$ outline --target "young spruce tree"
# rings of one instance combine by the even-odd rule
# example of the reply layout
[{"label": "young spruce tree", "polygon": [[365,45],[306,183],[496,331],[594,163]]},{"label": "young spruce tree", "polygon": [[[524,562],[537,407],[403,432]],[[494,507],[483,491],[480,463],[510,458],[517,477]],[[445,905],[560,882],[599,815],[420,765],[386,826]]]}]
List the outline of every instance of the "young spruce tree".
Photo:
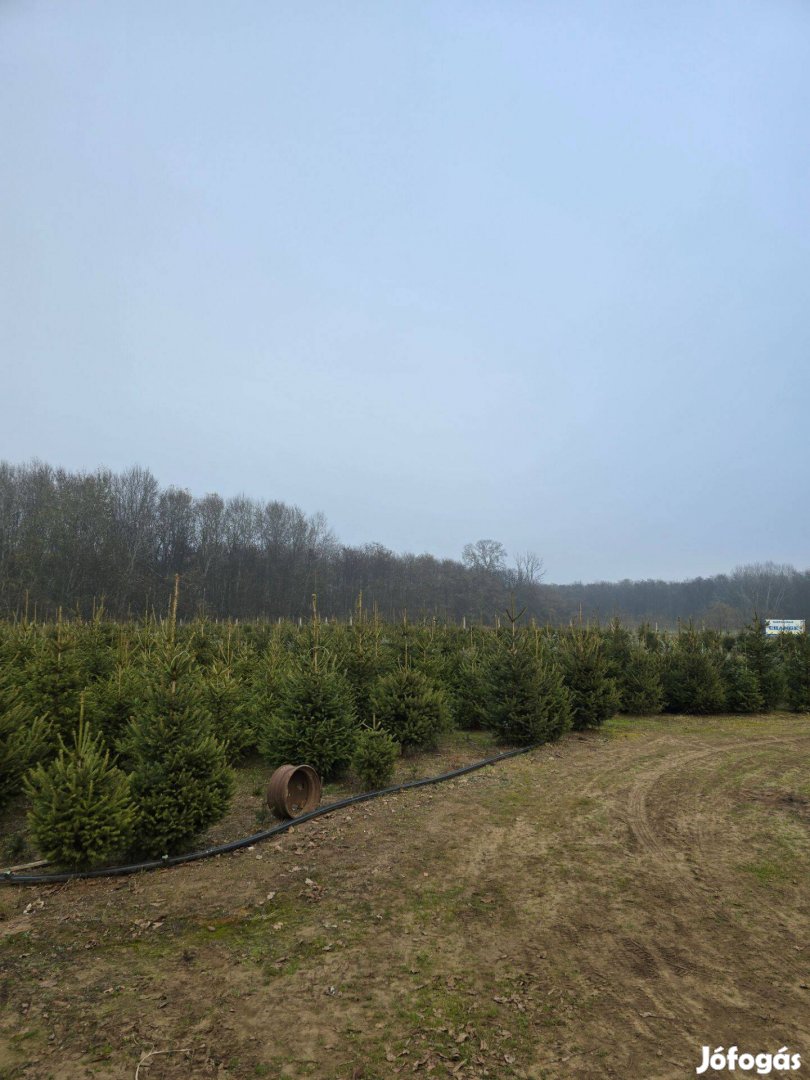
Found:
[{"label": "young spruce tree", "polygon": [[61,614],[52,633],[50,629],[37,639],[20,684],[23,699],[31,708],[36,716],[47,716],[55,734],[66,740],[71,738],[79,718],[81,693],[85,685],[79,654],[76,647],[77,629],[64,625]]},{"label": "young spruce tree", "polygon": [[407,752],[432,748],[437,745],[439,736],[450,727],[450,710],[445,692],[421,672],[408,667],[403,667],[380,678],[372,690],[371,705],[376,722]]},{"label": "young spruce tree", "polygon": [[662,710],[664,703],[664,694],[661,677],[661,663],[659,655],[638,644],[631,646],[620,679],[622,711],[627,714],[639,716],[659,714]]},{"label": "young spruce tree", "polygon": [[131,839],[135,816],[128,777],[110,761],[110,755],[99,735],[94,735],[82,715],[69,750],[62,741],[57,757],[47,765],[41,763],[29,774],[25,785],[32,804],[28,819],[31,833],[41,853],[47,858],[61,865],[82,868],[103,862],[126,851]]},{"label": "young spruce tree", "polygon": [[488,658],[486,673],[486,705],[487,727],[505,742],[515,745],[528,745],[557,739],[572,726],[571,696],[564,683],[562,670],[551,654],[549,647],[537,632],[517,632],[518,617],[511,608],[507,614],[511,622],[511,631],[505,636],[499,636]]},{"label": "young spruce tree", "polygon": [[571,693],[573,729],[578,730],[599,727],[619,710],[620,696],[617,683],[610,673],[610,664],[601,635],[597,630],[581,627],[574,627],[561,639],[560,658],[566,685]]},{"label": "young spruce tree", "polygon": [[258,732],[258,749],[273,768],[285,764],[310,764],[325,781],[335,777],[349,764],[354,750],[357,728],[355,703],[346,677],[337,670],[334,660],[324,656],[320,640],[320,625],[313,597],[313,619],[309,655],[301,658],[283,674],[278,686],[277,699],[271,712],[260,718]]},{"label": "young spruce tree", "polygon": [[377,726],[361,730],[358,734],[352,759],[352,767],[366,790],[377,790],[389,784],[393,776],[396,760],[400,753],[400,745],[385,731]]},{"label": "young spruce tree", "polygon": [[205,706],[200,678],[194,670],[192,657],[170,639],[166,643],[161,665],[146,683],[144,703],[130,724],[125,741],[125,753],[132,771],[132,789],[137,811],[135,842],[138,850],[145,855],[160,856],[181,851],[202,831],[225,814],[233,788],[233,774],[227,763],[226,747],[214,736],[210,714]]},{"label": "young spruce tree", "polygon": [[255,733],[250,704],[227,659],[214,659],[203,675],[204,703],[211,717],[213,731],[218,740],[225,746],[229,762],[233,764],[243,757],[255,743]]},{"label": "young spruce tree", "polygon": [[721,673],[725,688],[725,706],[731,713],[748,714],[760,712],[763,708],[764,702],[758,678],[748,665],[745,656],[737,653],[729,653],[722,663]]},{"label": "young spruce tree", "polygon": [[22,698],[19,688],[11,685],[3,686],[3,677],[0,673],[0,808],[23,791],[23,779],[27,771],[49,755],[50,747],[50,726],[44,718],[36,717],[32,709]]},{"label": "young spruce tree", "polygon": [[790,640],[785,643],[786,700],[791,710],[804,713],[810,712],[810,636],[806,632],[790,636]]},{"label": "young spruce tree", "polygon": [[751,622],[740,634],[738,640],[738,647],[746,659],[748,667],[756,677],[763,702],[763,709],[770,710],[777,708],[781,701],[785,691],[784,678],[779,647],[776,637],[768,637],[765,633],[765,622],[755,614]]},{"label": "young spruce tree", "polygon": [[662,671],[666,711],[673,713],[708,714],[721,712],[725,704],[725,690],[720,673],[721,658],[690,624],[679,631],[677,639],[663,658]]}]

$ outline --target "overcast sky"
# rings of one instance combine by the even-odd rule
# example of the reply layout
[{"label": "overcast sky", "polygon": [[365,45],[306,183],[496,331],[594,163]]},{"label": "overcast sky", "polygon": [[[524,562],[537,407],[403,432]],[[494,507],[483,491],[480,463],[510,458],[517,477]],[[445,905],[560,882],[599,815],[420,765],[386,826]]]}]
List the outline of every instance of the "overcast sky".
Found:
[{"label": "overcast sky", "polygon": [[810,5],[805,0],[448,2],[44,2],[0,2],[0,458],[20,463],[33,457],[74,469],[149,467],[163,484],[287,501],[325,514],[341,540],[459,558],[464,544],[485,536],[544,557],[548,581],[695,576],[769,558],[807,568],[810,374]]}]

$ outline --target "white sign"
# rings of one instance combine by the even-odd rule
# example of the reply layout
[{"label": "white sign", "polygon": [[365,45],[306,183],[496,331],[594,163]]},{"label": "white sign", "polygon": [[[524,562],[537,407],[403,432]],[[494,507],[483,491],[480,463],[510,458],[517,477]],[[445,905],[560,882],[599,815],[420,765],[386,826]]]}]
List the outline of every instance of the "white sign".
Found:
[{"label": "white sign", "polygon": [[805,632],[805,619],[766,619],[765,633],[769,636],[785,633],[801,634]]}]

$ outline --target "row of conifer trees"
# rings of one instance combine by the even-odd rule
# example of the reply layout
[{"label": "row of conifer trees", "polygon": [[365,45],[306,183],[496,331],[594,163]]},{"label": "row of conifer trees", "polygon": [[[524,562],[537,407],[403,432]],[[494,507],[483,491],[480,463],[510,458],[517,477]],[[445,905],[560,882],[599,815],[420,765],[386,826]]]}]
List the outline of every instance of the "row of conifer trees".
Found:
[{"label": "row of conifer trees", "polygon": [[88,623],[0,624],[0,803],[27,796],[31,833],[43,854],[63,864],[87,865],[125,854],[155,856],[182,851],[227,809],[239,760],[258,752],[271,765],[308,761],[328,780],[351,767],[368,788],[388,782],[398,753],[431,748],[450,727],[489,729],[507,745],[524,745],[556,739],[567,730],[597,727],[615,713],[756,713],[779,707],[810,712],[810,641],[806,635],[767,638],[758,620],[737,636],[686,626],[673,636],[645,626],[635,633],[615,622],[606,628],[575,626],[563,630],[520,625],[512,612],[502,628],[388,624],[359,614],[351,625],[320,622],[315,612],[308,625],[217,622],[117,624],[98,617]]}]

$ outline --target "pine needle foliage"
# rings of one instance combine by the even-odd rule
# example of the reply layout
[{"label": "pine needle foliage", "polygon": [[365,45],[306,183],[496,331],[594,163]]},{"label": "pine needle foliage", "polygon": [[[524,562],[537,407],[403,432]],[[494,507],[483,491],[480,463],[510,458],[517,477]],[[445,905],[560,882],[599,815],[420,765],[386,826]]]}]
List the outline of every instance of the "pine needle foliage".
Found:
[{"label": "pine needle foliage", "polygon": [[725,704],[725,691],[720,672],[721,658],[691,625],[681,629],[675,642],[663,659],[662,672],[666,711],[671,713],[708,714],[721,712]]},{"label": "pine needle foliage", "polygon": [[428,678],[424,673],[408,668],[401,668],[380,678],[372,690],[371,703],[376,721],[402,748],[405,753],[423,749],[434,748],[438,743],[439,736],[449,728],[450,722],[449,704],[445,692]]},{"label": "pine needle foliage", "polygon": [[386,669],[387,657],[383,655],[380,643],[380,629],[377,623],[369,623],[361,619],[362,609],[356,613],[357,620],[353,626],[336,627],[332,630],[331,639],[336,661],[345,673],[351,687],[359,721],[369,723],[372,717],[371,698],[372,689],[377,679]]},{"label": "pine needle foliage", "polygon": [[18,687],[8,687],[0,695],[0,808],[20,794],[23,789],[23,778],[28,770],[48,756],[50,745],[50,726],[45,719],[35,716],[32,709],[23,701]]},{"label": "pine needle foliage", "polygon": [[455,726],[464,730],[478,730],[486,727],[488,719],[487,692],[488,666],[489,657],[483,646],[474,644],[465,644],[456,655],[448,684],[449,688],[451,705]]},{"label": "pine needle foliage", "polygon": [[525,635],[513,637],[511,641],[500,640],[488,659],[486,674],[486,726],[505,742],[518,746],[556,740],[572,726],[571,696],[564,683],[562,670],[539,638],[532,640]]},{"label": "pine needle foliage", "polygon": [[99,736],[93,734],[90,725],[81,717],[71,748],[61,742],[57,757],[47,765],[41,763],[30,773],[25,786],[32,803],[28,819],[30,831],[41,853],[58,864],[81,869],[103,862],[126,851],[132,837],[135,815],[128,777],[110,761],[110,755]]},{"label": "pine needle foliage", "polygon": [[661,677],[661,663],[658,655],[639,645],[632,645],[629,650],[618,678],[621,701],[621,709],[624,713],[637,716],[658,714],[662,711],[664,703],[664,692]]},{"label": "pine needle foliage", "polygon": [[[634,645],[633,635],[615,616],[611,621],[604,636],[604,647],[608,662],[610,675],[616,680],[620,693],[623,689],[623,676]],[[622,702],[622,710],[626,711]]]},{"label": "pine needle foliage", "polygon": [[261,733],[280,704],[280,692],[284,677],[290,668],[289,653],[282,642],[276,625],[262,647],[244,647],[237,651],[234,660],[234,677],[240,686],[247,709],[247,719],[252,735],[252,744],[248,749],[257,749]]},{"label": "pine needle foliage", "polygon": [[810,713],[810,637],[806,632],[796,635],[790,635],[790,640],[784,642],[786,683],[787,687],[786,698],[789,708],[795,712]]},{"label": "pine needle foliage", "polygon": [[621,701],[618,685],[610,673],[610,663],[602,636],[597,631],[582,627],[574,627],[562,639],[559,655],[566,685],[571,695],[572,725],[575,731],[599,727],[618,711]]},{"label": "pine needle foliage", "polygon": [[739,635],[738,648],[745,657],[749,668],[755,675],[763,701],[763,709],[771,710],[779,706],[785,692],[784,673],[782,667],[779,646],[775,637],[768,637],[765,633],[765,623],[755,614],[752,621]]},{"label": "pine needle foliage", "polygon": [[225,746],[214,736],[210,712],[205,707],[202,687],[189,653],[168,641],[165,646],[162,667],[146,685],[143,705],[130,725],[125,742],[125,752],[132,769],[132,790],[137,809],[135,846],[143,855],[160,856],[182,851],[200,832],[225,814],[233,790],[234,776],[228,765]]},{"label": "pine needle foliage", "polygon": [[60,621],[52,634],[48,633],[37,640],[31,657],[25,669],[21,687],[25,701],[37,716],[47,716],[52,725],[55,734],[66,740],[70,739],[79,719],[80,697],[85,684],[80,657],[75,644],[77,633],[75,629],[65,627]]},{"label": "pine needle foliage", "polygon": [[761,712],[764,706],[764,702],[757,676],[750,668],[744,655],[732,653],[725,658],[721,671],[725,690],[725,707],[730,713],[749,714]]},{"label": "pine needle foliage", "polygon": [[92,726],[102,737],[110,750],[116,751],[127,730],[131,718],[138,712],[145,693],[144,676],[142,671],[130,664],[119,663],[109,676],[89,685],[85,693],[85,714]]},{"label": "pine needle foliage", "polygon": [[205,673],[203,681],[204,703],[211,717],[213,731],[217,739],[225,746],[228,760],[232,764],[238,762],[255,743],[255,734],[249,701],[238,683],[230,666],[224,660],[214,659]]},{"label": "pine needle foliage", "polygon": [[357,730],[355,706],[349,686],[344,676],[322,658],[317,664],[304,660],[284,676],[279,686],[278,703],[272,713],[264,718],[258,732],[259,751],[272,767],[284,764],[309,764],[326,780],[336,777],[349,763],[354,749]]},{"label": "pine needle foliage", "polygon": [[103,679],[111,674],[115,661],[115,652],[113,646],[116,631],[112,624],[103,620],[103,608],[99,608],[92,620],[88,623],[78,623],[73,630],[76,636],[76,649],[77,659],[81,669],[83,683],[88,684]]},{"label": "pine needle foliage", "polygon": [[396,760],[400,753],[400,746],[387,732],[380,728],[365,728],[358,733],[352,760],[352,768],[360,780],[365,790],[377,790],[388,785],[393,777]]}]

